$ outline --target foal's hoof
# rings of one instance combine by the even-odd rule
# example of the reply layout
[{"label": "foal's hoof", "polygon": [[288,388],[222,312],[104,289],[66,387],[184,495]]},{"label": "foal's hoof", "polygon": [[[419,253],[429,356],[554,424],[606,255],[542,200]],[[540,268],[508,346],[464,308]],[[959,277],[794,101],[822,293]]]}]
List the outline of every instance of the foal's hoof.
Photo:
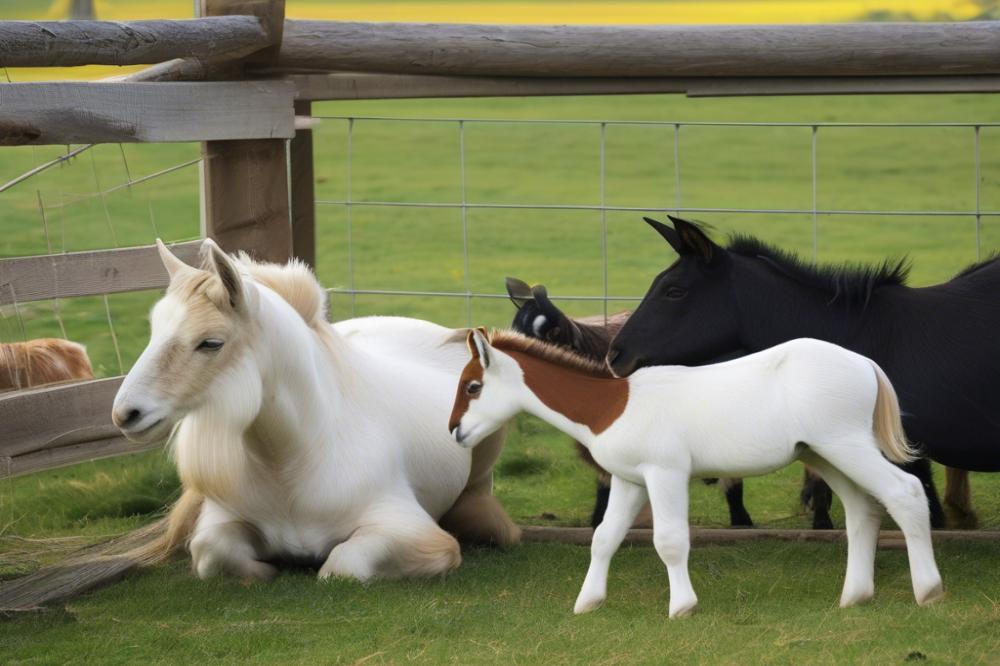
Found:
[{"label": "foal's hoof", "polygon": [[698,604],[696,602],[690,605],[670,611],[669,619],[677,619],[687,617],[695,613]]},{"label": "foal's hoof", "polygon": [[579,615],[587,613],[596,610],[602,606],[605,600],[605,597],[601,597],[585,598],[581,597],[577,599],[574,609],[574,614]]},{"label": "foal's hoof", "polygon": [[919,606],[926,606],[934,603],[940,600],[944,597],[943,583],[939,582],[936,585],[917,597],[917,602]]}]

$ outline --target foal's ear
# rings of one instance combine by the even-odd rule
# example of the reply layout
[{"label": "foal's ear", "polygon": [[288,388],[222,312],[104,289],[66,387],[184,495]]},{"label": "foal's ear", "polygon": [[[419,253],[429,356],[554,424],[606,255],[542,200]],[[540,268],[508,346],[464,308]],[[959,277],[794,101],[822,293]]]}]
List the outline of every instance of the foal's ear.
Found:
[{"label": "foal's ear", "polygon": [[707,264],[711,264],[722,255],[723,249],[713,242],[698,224],[676,217],[668,216],[674,225],[682,247],[677,253],[684,255],[694,255]]},{"label": "foal's ear", "polygon": [[169,280],[173,280],[175,276],[186,270],[193,269],[174,255],[165,245],[160,238],[156,238],[156,244],[157,250],[161,261],[168,274]]},{"label": "foal's ear", "polygon": [[221,281],[230,305],[234,310],[241,311],[245,309],[246,301],[242,280],[238,269],[230,257],[224,253],[212,239],[206,238],[203,242],[201,250],[209,269],[217,274]]},{"label": "foal's ear", "polygon": [[519,310],[532,298],[532,291],[530,286],[525,282],[513,277],[506,277],[506,288],[512,301]]},{"label": "foal's ear", "polygon": [[683,254],[683,247],[680,239],[676,231],[672,228],[654,219],[647,217],[643,217],[643,220],[659,233],[678,254]]},{"label": "foal's ear", "polygon": [[489,350],[490,346],[487,337],[486,328],[481,327],[470,329],[467,338],[467,344],[474,359],[478,359],[484,369],[488,368],[490,364],[490,354]]}]

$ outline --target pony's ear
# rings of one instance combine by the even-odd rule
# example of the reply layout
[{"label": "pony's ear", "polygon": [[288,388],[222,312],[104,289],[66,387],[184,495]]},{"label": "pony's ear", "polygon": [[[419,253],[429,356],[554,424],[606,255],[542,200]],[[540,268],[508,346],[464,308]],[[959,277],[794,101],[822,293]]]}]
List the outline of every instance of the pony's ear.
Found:
[{"label": "pony's ear", "polygon": [[682,255],[695,255],[707,264],[711,264],[722,255],[723,250],[709,238],[705,232],[698,225],[678,217],[668,216],[673,223],[683,249],[677,251]]},{"label": "pony's ear", "polygon": [[156,243],[157,250],[161,261],[165,268],[171,281],[179,274],[187,270],[193,270],[190,266],[179,259],[165,246],[161,239],[157,238]]},{"label": "pony's ear", "polygon": [[682,254],[682,244],[676,230],[654,219],[647,217],[643,217],[643,220],[659,233],[678,254]]},{"label": "pony's ear", "polygon": [[506,288],[511,299],[515,306],[520,310],[532,297],[532,291],[530,286],[526,283],[514,277],[506,277]]},{"label": "pony's ear", "polygon": [[241,311],[246,308],[246,300],[242,280],[238,269],[229,256],[224,253],[212,239],[206,238],[202,243],[201,251],[210,270],[219,276],[230,305],[234,310]]},{"label": "pony's ear", "polygon": [[467,344],[474,359],[478,359],[484,369],[488,368],[490,364],[490,354],[489,350],[490,346],[487,337],[487,333],[484,327],[470,329],[467,336]]}]

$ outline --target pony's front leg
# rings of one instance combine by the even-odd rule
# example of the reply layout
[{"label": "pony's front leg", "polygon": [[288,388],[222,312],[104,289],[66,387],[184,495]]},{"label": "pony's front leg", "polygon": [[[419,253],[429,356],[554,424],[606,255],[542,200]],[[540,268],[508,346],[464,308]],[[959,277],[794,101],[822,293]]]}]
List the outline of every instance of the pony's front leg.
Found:
[{"label": "pony's front leg", "polygon": [[319,578],[325,580],[332,576],[350,578],[365,582],[377,576],[389,578],[443,575],[461,564],[460,547],[455,538],[443,530],[414,500],[395,504],[384,504],[367,511],[360,521],[361,525],[348,540],[334,547],[319,572]]},{"label": "pony's front leg", "polygon": [[190,549],[194,571],[199,578],[205,579],[224,572],[248,579],[270,580],[278,572],[274,566],[260,560],[265,556],[261,537],[255,529],[210,499],[205,499],[190,542]]},{"label": "pony's front leg", "polygon": [[594,610],[602,604],[606,597],[607,577],[611,559],[622,543],[636,516],[647,500],[646,488],[612,475],[608,505],[602,523],[596,527],[592,540],[590,565],[584,582],[575,604],[574,613],[581,614]]},{"label": "pony's front leg", "polygon": [[697,605],[697,598],[691,583],[688,570],[688,558],[690,547],[690,538],[688,520],[688,491],[689,475],[687,471],[662,468],[651,468],[645,472],[645,481],[653,512],[654,526],[654,546],[666,566],[669,580],[669,618],[682,617],[693,612]]}]

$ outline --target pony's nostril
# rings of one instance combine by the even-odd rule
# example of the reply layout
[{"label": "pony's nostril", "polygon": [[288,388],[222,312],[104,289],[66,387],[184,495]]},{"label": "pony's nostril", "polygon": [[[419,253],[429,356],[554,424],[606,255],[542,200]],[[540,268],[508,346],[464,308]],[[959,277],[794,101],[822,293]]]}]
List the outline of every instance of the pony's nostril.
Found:
[{"label": "pony's nostril", "polygon": [[139,422],[142,418],[142,412],[136,408],[131,408],[133,409],[123,410],[115,413],[117,425],[123,428],[127,428]]}]

